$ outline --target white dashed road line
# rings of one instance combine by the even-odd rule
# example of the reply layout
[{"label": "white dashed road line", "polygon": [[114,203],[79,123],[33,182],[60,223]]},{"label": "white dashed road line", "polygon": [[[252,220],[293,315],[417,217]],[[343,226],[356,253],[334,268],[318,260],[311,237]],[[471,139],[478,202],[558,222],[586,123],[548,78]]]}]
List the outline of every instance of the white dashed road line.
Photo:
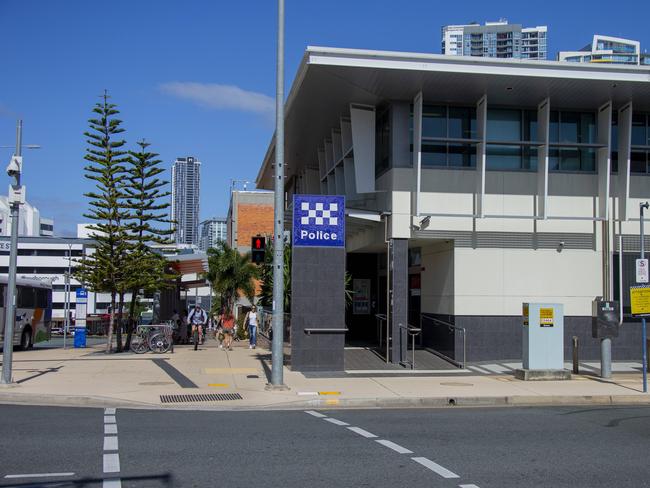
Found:
[{"label": "white dashed road line", "polygon": [[327,416],[317,411],[306,411],[304,412],[315,417],[320,418],[324,418]]},{"label": "white dashed road line", "polygon": [[[104,452],[103,457],[103,470],[104,474],[109,474],[113,475],[120,472],[120,462],[118,450],[118,442],[116,416],[116,408],[106,408],[104,412],[104,443],[103,448]],[[102,485],[103,488],[121,488],[121,478],[104,478]]]},{"label": "white dashed road line", "polygon": [[348,426],[349,424],[345,422],[332,418],[324,418],[324,420],[333,424],[340,426]]},{"label": "white dashed road line", "polygon": [[[412,460],[442,477],[446,479],[460,478],[460,476],[431,460],[425,457],[411,457]],[[329,417],[317,411],[310,410],[304,412],[314,417],[320,418],[330,423],[341,426],[347,426],[347,429],[360,435],[366,438],[377,438],[378,436],[359,427],[351,426],[347,423],[340,420]],[[413,451],[406,448],[389,440],[383,439],[375,439],[376,442],[400,454],[413,454]],[[458,488],[479,488],[479,486],[474,484],[460,484]],[[104,488],[108,488],[105,484]]]},{"label": "white dashed road line", "polygon": [[106,451],[117,451],[118,449],[118,440],[117,436],[107,436],[105,437],[104,438],[104,446],[103,450]]},{"label": "white dashed road line", "polygon": [[104,473],[115,473],[120,471],[119,454],[114,453],[110,454],[103,454],[103,469]]},{"label": "white dashed road line", "polygon": [[44,473],[22,474],[12,474],[4,476],[5,479],[11,479],[32,478],[58,477],[67,477],[76,475],[72,472],[64,472],[62,473]]},{"label": "white dashed road line", "polygon": [[348,427],[348,429],[366,438],[376,438],[377,436],[361,428],[357,427]]},{"label": "white dashed road line", "polygon": [[412,460],[418,463],[436,473],[444,478],[448,479],[453,478],[459,478],[458,475],[448,470],[442,466],[424,457],[413,457]]},{"label": "white dashed road line", "polygon": [[382,440],[384,439],[380,440],[376,440],[376,442],[385,446],[401,454],[413,454],[413,451],[412,451],[401,446],[388,440]]}]

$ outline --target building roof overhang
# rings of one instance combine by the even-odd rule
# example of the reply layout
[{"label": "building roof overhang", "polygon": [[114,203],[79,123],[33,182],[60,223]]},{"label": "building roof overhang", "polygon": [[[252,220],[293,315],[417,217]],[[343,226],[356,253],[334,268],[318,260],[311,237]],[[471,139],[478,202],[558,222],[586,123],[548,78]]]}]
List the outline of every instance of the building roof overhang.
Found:
[{"label": "building roof overhang", "polygon": [[[431,54],[318,47],[307,47],[285,104],[285,161],[287,165],[287,177],[297,174],[303,166],[317,167],[317,149],[331,129],[340,125],[340,116],[349,113],[349,103],[377,105],[383,101],[396,100],[411,100],[422,90],[424,100],[442,103],[473,105],[485,94],[490,105],[529,107],[533,108],[546,98],[550,98],[552,107],[594,110],[611,99],[615,109],[632,100],[635,110],[650,111],[650,67],[487,58],[450,56]],[[256,180],[258,188],[273,189],[272,173],[275,155],[275,136],[269,145]]]},{"label": "building roof overhang", "polygon": [[197,273],[198,274],[204,273],[208,270],[207,255],[202,253],[197,253],[195,254],[185,254],[169,256],[167,258],[172,268],[181,275],[185,275]]}]

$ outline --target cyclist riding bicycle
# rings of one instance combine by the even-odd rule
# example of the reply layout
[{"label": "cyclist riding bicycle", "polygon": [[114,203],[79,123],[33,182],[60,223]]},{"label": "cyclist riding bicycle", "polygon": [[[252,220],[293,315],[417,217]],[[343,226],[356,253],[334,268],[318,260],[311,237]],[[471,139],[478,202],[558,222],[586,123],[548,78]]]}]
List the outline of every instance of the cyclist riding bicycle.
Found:
[{"label": "cyclist riding bicycle", "polygon": [[192,336],[196,338],[195,333],[198,329],[198,341],[195,340],[194,346],[196,351],[199,340],[202,344],[204,342],[203,338],[204,338],[203,328],[206,323],[208,318],[206,313],[201,307],[198,303],[197,303],[190,313],[188,317],[188,321],[191,325],[192,331]]}]

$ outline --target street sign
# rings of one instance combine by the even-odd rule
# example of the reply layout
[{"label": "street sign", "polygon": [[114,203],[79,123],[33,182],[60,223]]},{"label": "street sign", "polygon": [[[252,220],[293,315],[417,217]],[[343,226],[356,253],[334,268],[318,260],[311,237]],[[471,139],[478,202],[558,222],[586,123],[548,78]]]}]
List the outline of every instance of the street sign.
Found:
[{"label": "street sign", "polygon": [[649,274],[648,259],[636,259],[636,283],[649,283]]},{"label": "street sign", "polygon": [[345,196],[319,195],[294,195],[293,220],[293,245],[299,247],[345,247]]},{"label": "street sign", "polygon": [[75,326],[74,347],[77,348],[86,348],[86,320],[87,310],[88,290],[80,288],[76,290]]},{"label": "street sign", "polygon": [[631,287],[630,289],[631,311],[632,315],[650,315],[650,287],[646,286],[641,286],[637,287]]}]

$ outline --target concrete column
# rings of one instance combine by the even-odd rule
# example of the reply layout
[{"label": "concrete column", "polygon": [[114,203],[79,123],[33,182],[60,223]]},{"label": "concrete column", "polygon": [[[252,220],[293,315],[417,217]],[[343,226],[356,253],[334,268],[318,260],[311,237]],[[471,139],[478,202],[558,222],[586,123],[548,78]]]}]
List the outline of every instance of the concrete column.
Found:
[{"label": "concrete column", "polygon": [[408,326],[408,239],[392,239],[391,248],[391,296],[392,302],[391,313],[392,339],[391,362],[398,363],[402,361],[406,358],[407,345],[407,331],[399,325]]}]

